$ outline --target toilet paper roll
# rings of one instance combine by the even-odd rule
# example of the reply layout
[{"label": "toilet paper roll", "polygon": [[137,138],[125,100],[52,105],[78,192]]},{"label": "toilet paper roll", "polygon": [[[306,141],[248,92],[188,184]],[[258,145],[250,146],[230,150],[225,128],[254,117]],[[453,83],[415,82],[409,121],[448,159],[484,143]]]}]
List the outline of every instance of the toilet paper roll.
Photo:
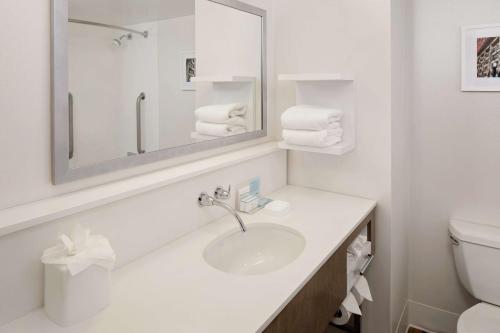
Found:
[{"label": "toilet paper roll", "polygon": [[359,315],[362,314],[358,304],[354,295],[351,291],[342,303],[336,315],[332,321],[337,325],[345,325],[349,320],[352,313]]},{"label": "toilet paper roll", "polygon": [[336,325],[342,326],[347,324],[349,322],[351,315],[351,313],[345,309],[345,308],[342,304],[341,306],[337,312],[332,322]]}]

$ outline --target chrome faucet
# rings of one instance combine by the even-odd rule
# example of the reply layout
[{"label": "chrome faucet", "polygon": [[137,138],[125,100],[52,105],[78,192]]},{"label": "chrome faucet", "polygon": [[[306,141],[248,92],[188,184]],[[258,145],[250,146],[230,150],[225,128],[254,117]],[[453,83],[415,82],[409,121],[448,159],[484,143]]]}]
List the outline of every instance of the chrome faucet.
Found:
[{"label": "chrome faucet", "polygon": [[244,232],[248,231],[242,219],[235,209],[234,209],[229,205],[220,200],[227,200],[230,196],[231,187],[226,191],[222,186],[218,186],[215,191],[213,197],[205,192],[201,193],[198,199],[198,203],[201,207],[218,206],[225,209],[232,215],[233,215],[239,224],[242,231]]}]

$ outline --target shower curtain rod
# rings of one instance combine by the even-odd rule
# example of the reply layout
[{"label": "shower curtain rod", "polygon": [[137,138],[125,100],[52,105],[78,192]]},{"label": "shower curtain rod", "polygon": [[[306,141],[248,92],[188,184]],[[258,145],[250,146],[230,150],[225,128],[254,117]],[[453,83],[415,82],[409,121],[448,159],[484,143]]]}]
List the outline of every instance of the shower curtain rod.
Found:
[{"label": "shower curtain rod", "polygon": [[123,27],[115,25],[112,25],[95,22],[88,21],[75,19],[68,19],[69,22],[72,23],[82,24],[95,26],[125,31],[131,33],[137,34],[143,36],[144,38],[148,38],[148,31],[140,31]]}]

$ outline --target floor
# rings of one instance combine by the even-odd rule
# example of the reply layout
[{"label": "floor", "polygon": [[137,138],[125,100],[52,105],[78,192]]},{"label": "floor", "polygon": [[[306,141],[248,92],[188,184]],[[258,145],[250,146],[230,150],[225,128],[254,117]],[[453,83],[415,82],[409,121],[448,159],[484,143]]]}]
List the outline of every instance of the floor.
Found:
[{"label": "floor", "polygon": [[[324,333],[345,333],[345,332],[341,330],[331,326],[329,326],[328,330]],[[431,333],[420,329],[410,327],[407,332],[408,333]]]},{"label": "floor", "polygon": [[419,329],[411,327],[410,327],[407,332],[408,333],[429,333],[429,332]]},{"label": "floor", "polygon": [[[329,326],[327,331],[324,333],[344,333],[346,332],[339,329],[332,326]],[[409,327],[407,333],[430,333],[430,332],[415,328],[411,327]]]}]

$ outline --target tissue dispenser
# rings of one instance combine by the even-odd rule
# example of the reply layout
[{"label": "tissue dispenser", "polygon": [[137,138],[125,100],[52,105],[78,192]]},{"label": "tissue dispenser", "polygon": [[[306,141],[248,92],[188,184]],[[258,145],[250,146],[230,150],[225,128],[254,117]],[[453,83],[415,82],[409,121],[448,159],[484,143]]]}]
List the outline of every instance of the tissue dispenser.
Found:
[{"label": "tissue dispenser", "polygon": [[108,240],[100,235],[91,235],[90,230],[77,226],[71,236],[59,235],[59,244],[44,251],[41,261],[45,264],[44,303],[45,312],[52,321],[61,326],[70,326],[86,320],[97,314],[109,304],[111,284],[110,278],[111,270],[116,259],[115,254]]},{"label": "tissue dispenser", "polygon": [[110,269],[95,265],[90,266],[82,272],[76,275],[71,275],[66,265],[54,264],[45,264],[45,271],[44,304],[45,311],[49,318],[57,324],[61,326],[70,326],[88,319],[97,314],[108,306],[110,298]]}]

